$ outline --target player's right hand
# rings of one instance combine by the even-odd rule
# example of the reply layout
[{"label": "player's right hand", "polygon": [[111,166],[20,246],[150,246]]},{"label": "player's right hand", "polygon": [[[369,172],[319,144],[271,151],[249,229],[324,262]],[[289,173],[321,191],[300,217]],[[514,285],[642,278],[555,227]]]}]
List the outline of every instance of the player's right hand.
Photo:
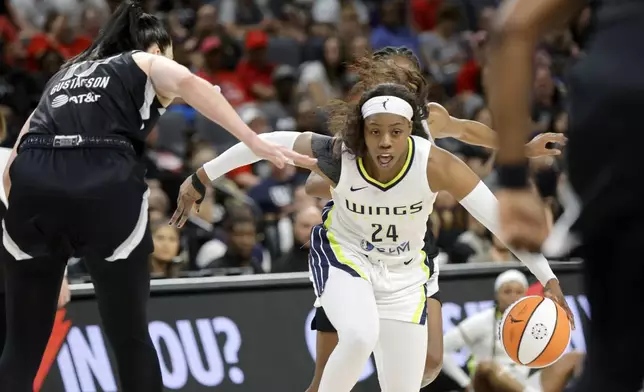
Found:
[{"label": "player's right hand", "polygon": [[[195,206],[200,204],[203,200],[206,192],[205,187],[209,185],[209,180],[203,168],[199,168],[196,173],[190,176],[184,181],[180,187],[177,203],[177,207],[168,224],[178,228],[182,228],[186,222]],[[194,186],[196,185],[203,190],[201,191]],[[200,181],[202,185],[198,183],[194,183],[194,181]],[[198,180],[194,179],[195,175]]]},{"label": "player's right hand", "polygon": [[559,283],[558,279],[552,279],[548,281],[544,288],[544,296],[556,302],[563,308],[566,313],[571,325],[571,327],[574,331],[575,327],[575,322],[574,315],[568,305]]},{"label": "player's right hand", "polygon": [[255,155],[270,161],[279,168],[283,168],[287,164],[292,164],[303,167],[310,167],[317,163],[317,159],[296,152],[285,147],[267,141],[259,137],[254,137],[250,142],[246,143]]}]

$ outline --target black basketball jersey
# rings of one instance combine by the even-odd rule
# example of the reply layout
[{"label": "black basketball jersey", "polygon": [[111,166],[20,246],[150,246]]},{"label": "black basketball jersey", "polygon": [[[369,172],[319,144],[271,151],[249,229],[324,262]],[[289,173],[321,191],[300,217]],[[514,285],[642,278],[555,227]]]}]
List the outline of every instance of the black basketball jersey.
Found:
[{"label": "black basketball jersey", "polygon": [[159,102],[151,81],[133,60],[132,56],[133,52],[128,52],[100,60],[80,62],[63,69],[53,76],[49,81],[31,120],[29,132],[53,135],[124,136],[131,140],[137,150],[141,152],[146,137],[160,116],[165,110]]}]

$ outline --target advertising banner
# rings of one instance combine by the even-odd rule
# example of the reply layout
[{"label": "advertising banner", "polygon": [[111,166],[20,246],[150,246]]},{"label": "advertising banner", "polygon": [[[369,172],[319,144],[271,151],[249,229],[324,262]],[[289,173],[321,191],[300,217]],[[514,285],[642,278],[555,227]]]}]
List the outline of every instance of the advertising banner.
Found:
[{"label": "advertising banner", "polygon": [[[254,287],[250,285],[237,288],[218,288],[184,291],[154,292],[149,305],[149,331],[158,353],[166,390],[194,392],[207,391],[235,392],[246,391],[304,392],[313,376],[315,335],[310,329],[314,299],[313,290],[305,278],[300,283],[296,284]],[[101,327],[95,298],[74,299],[66,309],[59,312],[51,339],[35,384],[35,390],[45,392],[118,391],[116,365]],[[441,296],[443,300],[443,324],[446,331],[468,316],[493,305],[493,284],[496,274],[479,274],[474,273],[441,276]],[[590,315],[588,303],[582,292],[579,272],[573,269],[558,273],[572,310],[577,318],[577,328],[573,333],[571,347],[585,352],[584,326]],[[371,359],[354,391],[380,391]],[[453,384],[442,375],[427,391],[450,391]],[[456,353],[459,363],[464,363],[469,353]]]}]

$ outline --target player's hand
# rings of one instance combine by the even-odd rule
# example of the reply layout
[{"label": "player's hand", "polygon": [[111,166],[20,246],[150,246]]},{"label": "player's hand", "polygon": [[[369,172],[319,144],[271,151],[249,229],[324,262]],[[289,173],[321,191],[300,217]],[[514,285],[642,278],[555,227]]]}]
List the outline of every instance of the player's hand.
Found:
[{"label": "player's hand", "polygon": [[474,389],[472,384],[470,384],[466,386],[463,390],[463,392],[474,392]]},{"label": "player's hand", "polygon": [[544,288],[544,296],[554,301],[562,307],[566,312],[568,318],[570,322],[572,329],[575,329],[575,323],[574,316],[568,305],[560,286],[558,279],[552,279],[548,281]]},{"label": "player's hand", "polygon": [[206,186],[210,184],[210,182],[203,168],[199,168],[196,173],[188,177],[181,185],[177,201],[177,207],[169,222],[170,225],[174,225],[178,228],[182,228],[190,215],[195,205],[198,207],[205,198]]},{"label": "player's hand", "polygon": [[61,289],[59,294],[58,303],[58,307],[59,309],[63,308],[69,303],[71,298],[71,294],[67,277],[64,277],[62,282]]},{"label": "player's hand", "polygon": [[[567,139],[562,133],[543,133],[533,138],[530,142],[525,145],[525,155],[529,158],[535,158],[543,156],[555,156],[561,154],[561,147],[565,146]],[[547,147],[547,143],[554,143],[558,146],[551,148]]]},{"label": "player's hand", "polygon": [[444,107],[439,104],[434,102],[427,103],[427,108],[429,113],[427,121],[433,134],[437,135],[442,133],[443,130],[450,124],[451,120],[450,114]]},{"label": "player's hand", "polygon": [[254,137],[247,144],[254,154],[262,158],[270,161],[279,168],[283,168],[285,164],[292,164],[304,167],[309,167],[316,164],[317,160],[306,155],[300,154],[283,146],[278,145],[267,141],[259,137]]},{"label": "player's hand", "polygon": [[539,253],[542,245],[548,235],[548,229],[545,208],[542,201],[538,196],[535,190],[527,188],[525,189],[502,189],[495,194],[499,202],[499,210],[501,230],[501,234],[500,239],[509,247],[534,253]]}]

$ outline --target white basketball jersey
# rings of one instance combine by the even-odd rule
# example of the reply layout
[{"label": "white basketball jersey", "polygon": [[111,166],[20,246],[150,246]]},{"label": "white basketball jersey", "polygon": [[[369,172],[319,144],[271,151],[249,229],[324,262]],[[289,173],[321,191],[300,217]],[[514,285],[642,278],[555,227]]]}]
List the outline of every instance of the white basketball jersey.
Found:
[{"label": "white basketball jersey", "polygon": [[368,175],[360,158],[356,158],[346,152],[342,154],[342,166],[340,180],[332,192],[334,206],[326,218],[325,225],[328,231],[333,234],[338,244],[380,261],[393,263],[406,262],[418,256],[423,248],[428,218],[433,209],[436,194],[431,191],[427,179],[426,169],[432,142],[419,137],[413,136],[408,139],[409,143],[408,154],[405,163],[397,176],[386,184],[381,183]]}]

